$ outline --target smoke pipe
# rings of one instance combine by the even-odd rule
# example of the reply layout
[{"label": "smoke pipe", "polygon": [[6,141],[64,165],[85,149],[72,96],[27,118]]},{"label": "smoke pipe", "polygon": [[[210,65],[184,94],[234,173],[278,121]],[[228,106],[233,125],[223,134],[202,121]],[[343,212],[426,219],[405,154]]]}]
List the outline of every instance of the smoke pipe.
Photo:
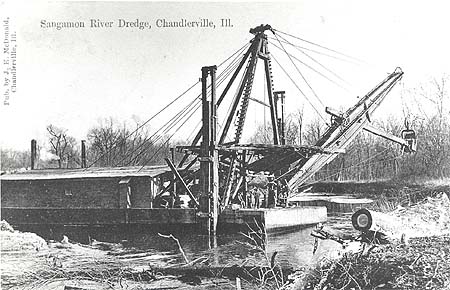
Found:
[{"label": "smoke pipe", "polygon": [[35,139],[32,139],[31,142],[31,169],[35,169],[36,164],[37,150],[37,143]]},{"label": "smoke pipe", "polygon": [[81,166],[82,168],[86,168],[86,149],[85,142],[87,141],[83,140],[81,142]]}]

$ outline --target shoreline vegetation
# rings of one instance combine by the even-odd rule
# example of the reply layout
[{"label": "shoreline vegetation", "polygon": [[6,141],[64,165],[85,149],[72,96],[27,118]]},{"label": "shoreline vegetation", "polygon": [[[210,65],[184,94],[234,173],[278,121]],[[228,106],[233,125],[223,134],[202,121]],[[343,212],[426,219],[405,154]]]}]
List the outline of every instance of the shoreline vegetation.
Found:
[{"label": "shoreline vegetation", "polygon": [[392,244],[380,246],[368,254],[354,253],[345,253],[341,258],[334,260],[324,260],[307,274],[299,279],[287,289],[414,289],[450,289],[450,235],[446,235],[411,239],[407,245],[398,242]]},{"label": "shoreline vegetation", "polygon": [[249,238],[249,245],[261,251],[264,263],[258,266],[246,265],[230,265],[222,267],[210,267],[203,258],[190,261],[178,259],[179,263],[168,266],[163,263],[164,257],[159,253],[150,253],[142,260],[142,253],[125,253],[126,259],[119,259],[109,251],[115,246],[109,243],[93,241],[90,245],[83,245],[71,242],[66,236],[61,242],[46,241],[35,234],[16,231],[3,220],[1,224],[1,256],[2,289],[220,289],[402,289],[450,289],[450,203],[448,199],[450,192],[450,180],[430,182],[419,185],[410,185],[390,183],[360,183],[360,187],[355,183],[339,183],[327,184],[333,193],[339,193],[338,185],[355,195],[378,198],[371,209],[383,212],[392,217],[396,227],[407,232],[408,240],[398,240],[386,245],[366,245],[364,251],[347,249],[322,258],[317,264],[299,269],[283,268],[276,262],[276,253],[266,253],[263,248]]},{"label": "shoreline vegetation", "polygon": [[371,182],[367,183],[353,182],[331,183],[317,184],[317,188],[327,189],[337,193],[344,190],[358,196],[372,198],[376,201],[369,208],[378,212],[385,221],[384,226],[378,229],[396,239],[390,239],[391,243],[384,245],[373,245],[367,244],[362,248],[345,250],[332,257],[324,257],[316,264],[307,269],[302,269],[293,274],[293,282],[284,289],[299,289],[329,290],[336,289],[450,289],[450,179],[436,181],[430,181],[419,184],[388,182]]}]

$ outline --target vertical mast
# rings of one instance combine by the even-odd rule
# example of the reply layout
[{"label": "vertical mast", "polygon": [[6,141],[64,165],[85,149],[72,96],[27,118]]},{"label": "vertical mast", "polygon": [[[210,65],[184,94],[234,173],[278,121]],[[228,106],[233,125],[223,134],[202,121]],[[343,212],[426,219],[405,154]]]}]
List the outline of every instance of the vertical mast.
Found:
[{"label": "vertical mast", "polygon": [[[217,116],[216,111],[217,107],[216,102],[216,66],[202,67],[202,137],[200,163],[200,184],[201,188],[199,202],[199,207],[200,211],[199,215],[203,220],[201,224],[203,232],[213,237],[216,233],[218,216],[218,153],[216,145],[216,132]],[[208,76],[210,80],[211,91],[209,96],[207,91],[208,85]]]}]

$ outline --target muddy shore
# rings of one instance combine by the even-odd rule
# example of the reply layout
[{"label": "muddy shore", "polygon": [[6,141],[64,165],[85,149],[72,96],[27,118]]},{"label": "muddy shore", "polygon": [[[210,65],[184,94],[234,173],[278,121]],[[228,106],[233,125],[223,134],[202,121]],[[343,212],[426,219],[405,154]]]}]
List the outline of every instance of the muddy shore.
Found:
[{"label": "muddy shore", "polygon": [[[1,267],[2,289],[50,289],[61,290],[66,288],[79,289],[238,289],[239,285],[243,289],[274,289],[278,288],[295,289],[450,289],[450,231],[443,231],[438,235],[410,238],[407,243],[396,243],[388,245],[377,246],[367,254],[343,254],[340,259],[322,258],[317,264],[299,269],[281,269],[271,255],[265,257],[263,251],[260,256],[260,264],[232,264],[217,267],[208,263],[207,259],[194,259],[187,264],[179,254],[155,252],[140,252],[124,249],[113,243],[94,241],[88,245],[79,244],[69,239],[57,241],[46,241],[35,234],[15,231],[4,223],[2,227],[1,236],[2,246]],[[388,188],[382,189],[378,205],[391,209],[396,207],[397,211],[390,211],[406,218],[406,222],[411,222],[418,214],[424,214],[426,226],[421,228],[429,228],[436,219],[445,226],[448,221],[443,218],[444,209],[438,212],[433,206],[439,206],[432,198],[443,192],[450,195],[450,185],[439,186]],[[361,195],[369,195],[360,190]],[[408,209],[411,215],[406,214]]]}]

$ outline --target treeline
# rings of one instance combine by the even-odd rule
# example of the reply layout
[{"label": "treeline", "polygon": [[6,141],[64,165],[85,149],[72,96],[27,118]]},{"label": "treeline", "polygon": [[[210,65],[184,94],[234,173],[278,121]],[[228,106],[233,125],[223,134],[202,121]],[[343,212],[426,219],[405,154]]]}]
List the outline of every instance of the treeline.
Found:
[{"label": "treeline", "polygon": [[[352,144],[347,149],[346,154],[341,154],[332,162],[321,170],[315,177],[319,180],[367,180],[390,179],[395,178],[403,180],[410,180],[426,178],[439,178],[450,177],[450,126],[446,123],[440,123],[436,118],[429,120],[423,120],[414,127],[418,139],[417,152],[413,153],[404,153],[400,146],[382,138],[374,136],[369,133],[360,134]],[[401,120],[391,118],[388,122],[378,122],[378,126],[388,132],[399,137],[403,128]]]},{"label": "treeline", "polygon": [[[441,178],[450,177],[450,97],[446,88],[448,76],[438,80],[433,80],[431,84],[403,92],[408,100],[399,111],[403,113],[402,117],[392,117],[379,121],[374,121],[373,125],[393,135],[400,136],[407,119],[411,128],[415,130],[418,140],[417,152],[412,154],[403,153],[400,146],[384,139],[367,133],[360,134],[347,148],[345,154],[341,154],[316,174],[315,180],[371,180],[396,178],[403,179],[426,178]],[[110,119],[101,120],[89,130],[86,139],[87,166],[136,166],[165,164],[164,158],[170,156],[170,147],[175,145],[168,136],[151,133],[150,128],[136,124],[134,128]],[[47,128],[47,143],[38,148],[38,168],[81,168],[80,140],[75,140],[66,129],[50,125]],[[302,108],[286,117],[286,136],[287,144],[300,145],[313,145],[325,131],[325,127],[319,119],[304,123]],[[30,167],[30,153],[11,150],[1,150],[2,170],[11,170]],[[255,133],[248,141],[254,143],[272,143],[271,124],[260,124]]]},{"label": "treeline", "polygon": [[[399,108],[399,112],[403,113],[403,117],[395,117],[391,116],[382,121],[374,121],[373,125],[388,133],[399,136],[405,127],[405,119],[416,133],[418,140],[417,152],[410,154],[402,152],[401,146],[385,139],[365,132],[359,134],[356,138],[346,149],[346,153],[339,156],[319,171],[314,177],[315,181],[372,180],[397,178],[404,180],[409,180],[427,178],[439,178],[450,177],[450,97],[447,90],[448,78],[444,76],[438,80],[433,80],[430,84],[411,90],[406,90],[402,93],[407,95],[408,102],[403,103],[403,108]],[[314,145],[326,129],[319,118],[307,123],[303,122],[303,111],[300,110],[287,116],[286,121],[286,143],[294,145]],[[250,141],[254,143],[263,142],[267,143],[272,141],[271,127],[269,123],[260,125],[256,130]]]},{"label": "treeline", "polygon": [[110,119],[99,123],[98,125],[90,129],[87,136],[88,146],[87,155],[88,165],[101,166],[139,166],[161,164],[165,164],[164,160],[170,153],[170,139],[166,136],[154,134],[150,134],[149,130],[146,127],[140,128],[137,123],[135,129],[130,129],[124,124],[120,125]]},{"label": "treeline", "polygon": [[[136,123],[136,128],[132,128],[124,123],[120,123],[109,118],[100,121],[89,130],[86,139],[86,165],[96,167],[139,166],[161,164],[165,164],[164,158],[170,155],[170,146],[169,137],[162,135],[150,134],[147,127],[140,127]],[[77,140],[69,133],[67,129],[55,126],[51,124],[47,126],[47,142],[43,144],[38,144],[36,162],[36,168],[81,168],[81,140]],[[31,163],[30,158],[30,152],[26,152],[11,150],[2,150],[2,171],[8,171],[29,168]]]},{"label": "treeline", "polygon": [[449,78],[445,76],[417,88],[403,91],[405,97],[403,108],[399,108],[403,113],[403,117],[391,117],[385,120],[377,122],[374,125],[389,133],[399,136],[405,127],[405,119],[411,128],[415,130],[417,138],[417,152],[412,154],[402,153],[400,146],[369,133],[360,134],[357,138],[349,147],[346,154],[342,154],[317,174],[316,178],[320,180],[365,180],[388,179],[396,178],[402,180],[407,180],[450,177],[450,97],[447,88]]},{"label": "treeline", "polygon": [[[335,181],[352,180],[373,180],[397,178],[410,180],[417,178],[439,178],[450,177],[450,126],[447,117],[440,118],[436,115],[429,119],[423,119],[415,122],[414,130],[418,139],[417,152],[413,153],[404,153],[400,145],[366,132],[360,133],[347,148],[345,153],[340,155],[318,172],[315,176],[315,180],[320,181],[331,180]],[[297,116],[288,115],[286,130],[288,132],[286,140],[287,144],[296,145],[314,145],[326,128],[317,120],[304,126],[292,120],[298,120]],[[375,126],[390,134],[401,137],[401,131],[405,128],[403,120],[391,117],[384,121],[374,122]],[[264,141],[272,141],[270,124],[258,126],[255,135],[249,140],[255,144]],[[298,140],[304,140],[300,144]]]}]

